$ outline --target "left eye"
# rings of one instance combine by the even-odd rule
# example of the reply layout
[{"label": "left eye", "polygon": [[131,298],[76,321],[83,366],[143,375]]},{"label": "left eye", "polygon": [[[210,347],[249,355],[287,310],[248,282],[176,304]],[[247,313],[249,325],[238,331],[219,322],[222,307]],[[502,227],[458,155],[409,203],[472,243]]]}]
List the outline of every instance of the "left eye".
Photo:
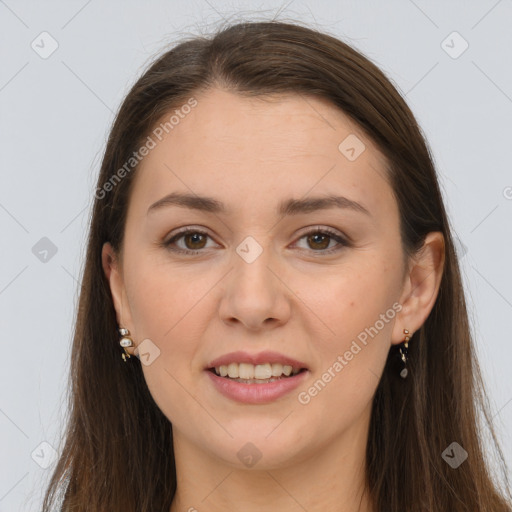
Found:
[{"label": "left eye", "polygon": [[[173,252],[189,254],[199,254],[204,247],[205,242],[209,235],[205,232],[197,230],[186,230],[177,234],[162,244]],[[330,253],[340,250],[344,246],[350,245],[345,238],[335,232],[328,229],[317,228],[302,235],[298,240],[307,239],[308,243],[316,247],[312,250],[313,252]],[[172,247],[172,245],[182,238],[185,242],[185,248],[177,247]],[[339,247],[330,248],[326,250],[332,240],[338,243]]]},{"label": "left eye", "polygon": [[[349,245],[346,239],[340,235],[328,229],[322,229],[318,228],[305,234],[299,238],[299,240],[306,238],[309,244],[317,245],[314,252],[320,252],[324,254],[328,254],[340,250],[343,246],[347,246]],[[338,243],[338,246],[332,247],[327,250],[322,250],[327,248],[333,240]]]}]

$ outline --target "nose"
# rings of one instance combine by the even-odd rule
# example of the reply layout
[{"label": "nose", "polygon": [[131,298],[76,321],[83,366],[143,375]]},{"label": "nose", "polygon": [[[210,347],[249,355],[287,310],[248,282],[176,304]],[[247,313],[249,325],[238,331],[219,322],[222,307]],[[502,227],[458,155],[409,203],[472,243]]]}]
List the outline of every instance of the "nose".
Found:
[{"label": "nose", "polygon": [[291,309],[290,297],[292,293],[286,285],[286,279],[270,247],[266,246],[255,259],[247,258],[241,251],[242,257],[237,252],[233,256],[233,268],[225,278],[219,311],[222,321],[228,324],[240,323],[247,329],[253,331],[273,328],[285,324],[289,319]]}]

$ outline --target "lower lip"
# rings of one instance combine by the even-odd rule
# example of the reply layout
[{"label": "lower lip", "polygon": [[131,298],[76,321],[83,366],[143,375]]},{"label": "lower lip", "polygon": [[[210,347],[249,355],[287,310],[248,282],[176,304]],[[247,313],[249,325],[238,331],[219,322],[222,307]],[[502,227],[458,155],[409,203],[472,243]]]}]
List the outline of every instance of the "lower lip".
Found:
[{"label": "lower lip", "polygon": [[303,382],[309,372],[305,370],[293,376],[283,378],[273,382],[258,384],[248,384],[239,382],[223,377],[218,376],[210,370],[205,370],[209,376],[217,390],[226,397],[239,402],[249,404],[262,404],[271,402],[289,393]]}]

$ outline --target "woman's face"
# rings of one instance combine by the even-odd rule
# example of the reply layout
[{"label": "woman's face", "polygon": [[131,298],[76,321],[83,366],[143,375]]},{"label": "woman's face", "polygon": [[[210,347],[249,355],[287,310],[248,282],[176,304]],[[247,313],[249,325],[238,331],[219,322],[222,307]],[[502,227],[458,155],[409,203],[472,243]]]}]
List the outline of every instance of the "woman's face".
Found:
[{"label": "woman's face", "polygon": [[[172,423],[175,435],[204,455],[234,466],[268,468],[294,464],[343,439],[361,444],[367,433],[371,404],[391,344],[403,341],[403,324],[400,313],[404,279],[397,204],[385,176],[383,156],[352,120],[323,100],[296,95],[261,101],[214,89],[196,97],[197,105],[179,110],[172,128],[151,133],[154,144],[137,169],[127,216],[122,266],[115,267],[110,282],[120,325],[129,328],[140,353],[143,372],[153,399]],[[281,373],[280,358],[291,358],[305,371],[272,383],[238,383],[228,377],[215,377],[209,369],[213,360],[234,352],[246,352],[228,358],[230,374],[266,376],[269,368]],[[188,201],[162,201],[169,193],[189,196]],[[170,241],[184,227],[193,232]],[[321,200],[333,196],[346,198],[324,204]],[[261,365],[236,365],[253,360]],[[104,261],[111,247],[105,244]],[[255,360],[264,351],[274,352]]]}]

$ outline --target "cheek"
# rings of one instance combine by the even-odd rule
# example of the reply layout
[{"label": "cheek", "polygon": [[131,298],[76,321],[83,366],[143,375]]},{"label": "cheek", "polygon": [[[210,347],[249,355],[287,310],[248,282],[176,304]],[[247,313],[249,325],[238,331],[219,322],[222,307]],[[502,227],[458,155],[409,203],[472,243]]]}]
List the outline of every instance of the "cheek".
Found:
[{"label": "cheek", "polygon": [[[306,307],[312,311],[317,321],[317,327],[323,333],[322,338],[331,345],[345,342],[356,337],[367,328],[374,325],[388,311],[385,321],[395,317],[396,312],[392,308],[397,296],[398,268],[392,267],[380,259],[356,255],[357,263],[335,268],[320,275],[313,277],[301,278],[301,282],[294,289]],[[383,327],[379,321],[378,330],[387,331],[389,322]]]},{"label": "cheek", "polygon": [[198,414],[197,406],[184,389],[190,387],[191,375],[197,373],[197,355],[208,318],[201,306],[205,304],[201,300],[212,286],[207,278],[195,281],[190,273],[167,267],[139,259],[126,285],[132,318],[137,334],[137,344],[148,338],[156,347],[157,357],[150,356],[150,364],[142,364],[142,368],[147,385],[154,400],[170,421],[178,423],[184,418],[188,418]]},{"label": "cheek", "polygon": [[315,312],[315,325],[308,326],[311,332],[322,330],[323,335],[315,336],[313,343],[319,356],[319,364],[314,377],[320,380],[316,388],[311,390],[312,394],[322,395],[318,402],[336,402],[342,404],[352,404],[356,409],[369,401],[373,395],[385,363],[390,346],[391,334],[396,315],[400,307],[395,301],[399,268],[391,266],[382,260],[368,258],[367,262],[360,258],[357,265],[330,273],[328,278],[317,279],[314,286],[308,283],[308,292],[304,294],[304,303]]},{"label": "cheek", "polygon": [[196,308],[200,300],[208,290],[208,281],[207,276],[194,280],[194,273],[187,268],[171,267],[149,257],[139,257],[134,263],[127,285],[128,295],[133,320],[141,335],[147,337],[151,334],[159,339],[166,338],[183,329],[182,325],[187,323],[191,317],[197,318]]},{"label": "cheek", "polygon": [[197,372],[198,351],[209,319],[204,307],[207,303],[207,294],[215,282],[206,277],[194,280],[193,275],[189,272],[153,264],[148,260],[140,260],[133,272],[128,286],[130,309],[137,335],[137,343],[149,338],[157,348],[158,358],[150,365],[143,367],[149,387],[159,393],[163,390],[178,392],[179,388],[171,375],[179,382],[186,382],[192,373]]}]

